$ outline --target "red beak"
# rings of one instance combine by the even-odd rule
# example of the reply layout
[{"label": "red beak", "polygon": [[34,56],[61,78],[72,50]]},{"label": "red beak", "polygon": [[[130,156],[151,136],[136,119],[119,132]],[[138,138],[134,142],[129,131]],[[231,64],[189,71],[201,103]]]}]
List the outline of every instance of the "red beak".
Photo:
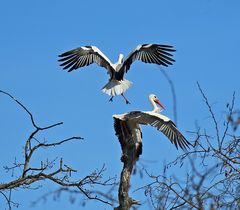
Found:
[{"label": "red beak", "polygon": [[161,105],[161,103],[158,99],[154,99],[154,102],[158,104],[162,109],[166,109],[165,108],[163,105],[162,103]]}]

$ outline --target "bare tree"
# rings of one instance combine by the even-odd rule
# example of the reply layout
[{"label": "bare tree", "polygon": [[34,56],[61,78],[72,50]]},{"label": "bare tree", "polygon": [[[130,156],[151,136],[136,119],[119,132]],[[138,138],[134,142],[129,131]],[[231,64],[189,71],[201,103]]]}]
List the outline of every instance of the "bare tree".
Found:
[{"label": "bare tree", "polygon": [[100,170],[95,170],[84,177],[76,179],[72,179],[72,173],[77,173],[77,171],[70,166],[64,163],[64,158],[50,160],[46,158],[46,160],[39,160],[39,166],[35,167],[31,166],[32,157],[42,148],[47,148],[61,146],[69,142],[76,141],[82,141],[83,137],[75,136],[49,143],[45,140],[40,142],[37,137],[38,134],[54,128],[63,124],[63,122],[57,123],[43,127],[36,124],[33,114],[17,99],[7,92],[0,90],[0,93],[6,95],[20,106],[28,115],[33,128],[33,132],[31,132],[25,142],[24,149],[24,156],[23,160],[15,160],[12,166],[5,166],[4,168],[6,172],[12,172],[16,169],[20,169],[20,172],[16,178],[6,183],[0,183],[0,193],[6,201],[7,208],[10,210],[14,207],[17,207],[19,204],[15,202],[12,196],[12,191],[19,188],[32,190],[33,189],[38,189],[39,187],[31,188],[32,184],[38,182],[45,180],[48,180],[56,184],[59,188],[55,191],[50,193],[57,193],[64,192],[77,193],[82,195],[88,199],[93,199],[112,206],[112,201],[103,193],[95,191],[92,187],[96,185],[107,186],[111,186],[115,184],[115,179],[111,178],[103,179],[103,174],[106,169],[104,165]]},{"label": "bare tree", "polygon": [[[167,164],[162,174],[154,175],[145,170],[146,174],[152,181],[137,190],[143,190],[146,196],[149,200],[153,208],[158,210],[163,209],[209,209],[213,210],[218,209],[240,209],[240,136],[238,131],[238,127],[240,123],[240,111],[234,107],[235,103],[235,93],[233,93],[231,102],[226,105],[226,118],[223,122],[218,119],[206,95],[198,83],[197,85],[202,97],[210,115],[209,121],[213,126],[213,133],[204,127],[197,127],[196,131],[190,131],[194,139],[194,150],[186,152]],[[189,170],[181,180],[175,175],[169,175],[168,172],[171,169],[177,170],[188,163]]]},{"label": "bare tree", "polygon": [[[212,106],[203,90],[198,83],[198,88],[201,95],[210,115],[209,122],[214,129],[210,130],[203,126],[197,126],[195,131],[189,131],[193,138],[194,149],[187,151],[172,161],[166,164],[162,173],[154,175],[145,169],[139,171],[151,180],[143,186],[139,187],[136,191],[143,191],[152,208],[157,210],[174,209],[209,209],[213,210],[218,209],[240,209],[240,137],[238,129],[240,122],[240,110],[235,107],[235,93],[233,94],[231,102],[226,104],[226,117],[224,121],[219,120]],[[64,163],[64,159],[42,160],[39,161],[39,167],[31,167],[31,159],[35,153],[42,148],[48,148],[56,146],[61,146],[69,142],[83,140],[81,137],[75,136],[49,143],[45,141],[40,142],[37,137],[38,134],[63,124],[61,122],[43,127],[37,125],[31,112],[20,102],[8,93],[0,90],[1,93],[9,97],[21,107],[26,112],[29,117],[34,130],[29,135],[25,142],[24,149],[24,157],[22,161],[15,160],[12,166],[5,166],[6,173],[13,171],[17,168],[22,170],[16,179],[9,182],[0,184],[0,193],[6,201],[8,209],[18,205],[12,197],[12,190],[19,188],[30,189],[32,184],[44,180],[49,180],[59,186],[56,190],[43,195],[40,199],[45,199],[51,194],[60,195],[65,192],[72,194],[76,196],[80,194],[84,196],[87,200],[92,199],[99,201],[112,206],[118,202],[113,195],[115,191],[116,184],[114,179],[110,178],[103,180],[103,174],[106,169],[104,165],[100,170],[95,170],[87,176],[76,180],[71,177],[73,173],[77,174],[77,171]],[[118,200],[119,206],[114,209],[118,210],[137,209],[141,202],[134,199],[129,196],[130,182],[133,172],[141,152],[140,147],[136,147],[139,143],[125,133],[125,136],[121,136],[122,131],[117,134],[121,144],[123,168],[120,177],[118,196]],[[172,170],[176,170],[187,165],[188,169],[184,177],[180,178],[174,174],[170,174]],[[94,185],[111,186],[107,194],[90,187]]]}]

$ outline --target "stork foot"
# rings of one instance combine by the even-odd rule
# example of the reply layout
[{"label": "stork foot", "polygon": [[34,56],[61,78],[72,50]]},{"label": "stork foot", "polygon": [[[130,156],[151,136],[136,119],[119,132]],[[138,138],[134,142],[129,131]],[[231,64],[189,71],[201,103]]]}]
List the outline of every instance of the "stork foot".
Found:
[{"label": "stork foot", "polygon": [[130,104],[130,103],[126,97],[122,94],[121,94],[124,99],[126,103],[126,104]]},{"label": "stork foot", "polygon": [[109,100],[109,102],[113,102],[113,97],[115,96],[112,96]]}]

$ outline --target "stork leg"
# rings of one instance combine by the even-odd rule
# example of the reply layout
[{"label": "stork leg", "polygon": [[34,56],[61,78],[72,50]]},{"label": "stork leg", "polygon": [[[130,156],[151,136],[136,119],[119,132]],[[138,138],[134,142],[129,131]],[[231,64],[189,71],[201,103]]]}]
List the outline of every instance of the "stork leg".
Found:
[{"label": "stork leg", "polygon": [[125,100],[126,104],[130,104],[130,103],[126,97],[125,97],[123,93],[121,94]]},{"label": "stork leg", "polygon": [[112,96],[109,100],[109,102],[113,102],[113,97],[115,96]]}]

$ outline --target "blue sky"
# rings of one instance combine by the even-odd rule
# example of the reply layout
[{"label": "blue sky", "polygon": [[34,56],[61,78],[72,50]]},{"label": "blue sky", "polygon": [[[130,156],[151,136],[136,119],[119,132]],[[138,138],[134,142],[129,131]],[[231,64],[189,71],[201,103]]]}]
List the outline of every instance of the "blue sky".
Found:
[{"label": "blue sky", "polygon": [[[239,107],[239,86],[240,12],[240,2],[236,0],[231,1],[221,0],[208,0],[194,1],[188,0],[176,1],[118,1],[45,1],[27,1],[6,1],[1,3],[0,12],[1,33],[0,38],[0,89],[7,91],[24,103],[32,112],[39,126],[45,126],[56,122],[63,121],[64,125],[54,129],[40,137],[51,141],[57,138],[79,135],[85,138],[84,142],[76,143],[70,143],[53,150],[44,150],[36,156],[33,164],[39,163],[37,158],[56,157],[63,157],[66,162],[79,170],[80,177],[105,164],[107,169],[106,176],[119,176],[122,165],[120,161],[121,152],[117,139],[114,134],[112,115],[135,110],[147,110],[152,109],[147,99],[150,92],[158,95],[160,100],[167,108],[164,114],[173,119],[173,103],[169,84],[163,76],[158,66],[136,62],[132,66],[126,77],[134,83],[126,94],[132,105],[126,105],[121,97],[115,98],[113,103],[108,102],[109,97],[101,92],[101,88],[106,84],[108,77],[105,70],[95,65],[80,69],[71,73],[64,72],[59,66],[57,55],[74,48],[86,45],[96,45],[115,63],[120,52],[126,55],[140,43],[157,43],[174,45],[177,50],[175,54],[176,63],[165,70],[174,83],[176,89],[177,99],[178,127],[190,141],[193,137],[186,132],[195,129],[195,123],[206,126],[210,131],[209,115],[197,88],[197,80],[205,91],[218,115],[219,120],[224,119],[224,109],[226,104],[231,98],[233,91],[236,91],[237,104]],[[2,166],[13,162],[15,157],[22,159],[22,148],[27,135],[33,129],[27,116],[18,106],[2,94],[0,98],[1,164],[0,177],[9,180],[2,169]],[[155,173],[160,173],[164,160],[171,160],[182,152],[176,150],[163,135],[152,128],[146,127],[143,130],[143,141],[144,145],[142,159],[156,162],[148,166],[149,170]],[[39,192],[14,192],[14,199],[21,203],[20,210],[29,208],[29,201],[34,200],[44,192],[55,189],[53,185],[43,182],[44,187]],[[45,205],[40,204],[33,209],[63,209],[67,208],[79,209],[78,204],[71,205],[66,198],[62,197],[60,202],[52,202],[50,198]],[[86,209],[105,209],[101,204],[92,201],[87,204]],[[141,186],[142,182],[138,177],[133,177],[134,188]],[[0,198],[0,207],[4,201]]]}]

